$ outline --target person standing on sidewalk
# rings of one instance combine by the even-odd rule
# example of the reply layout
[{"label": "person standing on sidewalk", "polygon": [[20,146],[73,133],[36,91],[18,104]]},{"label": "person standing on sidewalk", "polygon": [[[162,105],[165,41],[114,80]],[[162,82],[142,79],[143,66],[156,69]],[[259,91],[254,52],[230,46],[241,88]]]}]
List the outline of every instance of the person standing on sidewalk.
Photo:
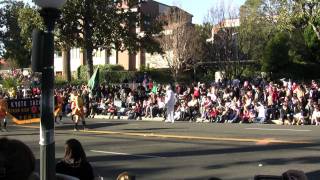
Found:
[{"label": "person standing on sidewalk", "polygon": [[176,102],[174,93],[172,90],[171,86],[169,85],[167,85],[166,90],[165,103],[167,110],[167,120],[164,122],[169,122],[174,123],[174,107]]},{"label": "person standing on sidewalk", "polygon": [[7,113],[7,102],[5,98],[4,98],[2,94],[0,94],[0,130],[3,131],[7,131],[7,123],[6,119]]}]

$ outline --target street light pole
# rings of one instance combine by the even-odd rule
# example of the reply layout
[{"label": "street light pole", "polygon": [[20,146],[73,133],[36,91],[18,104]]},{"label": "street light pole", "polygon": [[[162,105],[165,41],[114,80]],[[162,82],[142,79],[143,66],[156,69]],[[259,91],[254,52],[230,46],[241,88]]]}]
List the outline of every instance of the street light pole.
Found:
[{"label": "street light pole", "polygon": [[41,81],[41,92],[42,90],[41,99],[41,107],[40,142],[40,180],[55,180],[55,150],[54,127],[54,113],[53,115],[54,107],[54,49],[54,37],[53,33],[55,21],[59,16],[60,13],[59,10],[52,8],[44,8],[40,11],[40,15],[43,17],[46,28],[43,37],[43,63]]},{"label": "street light pole", "polygon": [[[38,34],[38,38],[36,38],[35,47],[40,48],[41,53],[39,60],[40,68],[37,68],[37,72],[41,72],[41,110],[40,133],[40,180],[56,180],[55,165],[55,144],[54,121],[54,55],[54,34],[53,36],[54,26],[56,21],[60,15],[60,9],[67,0],[33,0],[37,5],[41,7],[40,14],[44,21],[45,31],[40,33],[34,33]],[[41,45],[37,45],[36,42],[41,42]]]}]

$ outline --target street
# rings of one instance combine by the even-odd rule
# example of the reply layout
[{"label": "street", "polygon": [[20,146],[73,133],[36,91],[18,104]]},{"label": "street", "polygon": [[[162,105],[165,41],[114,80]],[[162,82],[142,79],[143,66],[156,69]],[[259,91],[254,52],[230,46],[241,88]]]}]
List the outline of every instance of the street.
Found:
[{"label": "street", "polygon": [[[320,146],[319,140],[320,134],[317,126],[292,126],[249,124],[218,124],[179,122],[173,124],[153,121],[138,121],[95,119],[87,119],[88,131],[73,132],[73,126],[70,120],[65,120],[65,124],[56,126],[56,157],[57,161],[63,157],[65,141],[70,138],[77,138],[83,145],[89,160],[93,166],[96,173],[106,179],[115,179],[118,174],[124,171],[128,171],[136,176],[138,180],[146,180],[207,179],[211,177],[217,177],[223,179],[252,179],[257,174],[266,174],[279,175],[290,169],[302,170],[308,175],[309,179],[320,179],[320,158],[319,154]],[[37,159],[37,166],[39,166],[39,123],[30,125],[9,125],[9,132],[0,132],[4,137],[20,139],[31,147]]]}]

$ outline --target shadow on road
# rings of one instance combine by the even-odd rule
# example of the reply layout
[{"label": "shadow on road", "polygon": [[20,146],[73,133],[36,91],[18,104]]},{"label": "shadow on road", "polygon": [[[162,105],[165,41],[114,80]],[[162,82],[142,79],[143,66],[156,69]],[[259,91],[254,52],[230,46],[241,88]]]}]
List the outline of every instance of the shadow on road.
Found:
[{"label": "shadow on road", "polygon": [[199,156],[223,154],[238,153],[256,152],[271,151],[285,149],[294,149],[310,147],[320,146],[320,144],[318,143],[308,143],[304,144],[277,144],[262,146],[253,145],[240,147],[238,148],[227,148],[215,149],[195,150],[184,151],[170,152],[156,153],[152,154],[148,154],[146,155],[151,155],[165,157],[174,157],[195,156]]},{"label": "shadow on road", "polygon": [[[111,123],[99,123],[91,124],[87,124],[86,127],[90,129],[96,129],[108,127],[115,126],[126,125],[129,123],[113,123],[109,122]],[[67,124],[63,126],[56,126],[56,130],[72,130],[74,128],[74,124]],[[79,128],[82,128],[82,125],[80,121],[79,124]]]},{"label": "shadow on road", "polygon": [[[319,164],[320,162],[320,157],[300,157],[298,158],[281,158],[263,159],[258,159],[254,161],[240,161],[232,163],[218,164],[206,167],[208,169],[218,169],[227,168],[233,166],[243,165],[247,164],[258,163],[265,165],[283,165],[295,163],[298,164]],[[320,177],[319,175],[318,177]]]},{"label": "shadow on road", "polygon": [[306,174],[308,178],[308,180],[319,180],[320,178],[319,179],[320,175],[320,170],[316,170],[318,171],[314,171],[306,173]]}]

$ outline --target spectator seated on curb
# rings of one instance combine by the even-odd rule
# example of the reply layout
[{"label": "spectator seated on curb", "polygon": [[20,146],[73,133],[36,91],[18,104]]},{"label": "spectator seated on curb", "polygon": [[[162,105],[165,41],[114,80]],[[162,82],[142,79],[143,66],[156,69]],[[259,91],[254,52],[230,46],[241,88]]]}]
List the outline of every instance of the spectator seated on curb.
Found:
[{"label": "spectator seated on curb", "polygon": [[258,102],[257,106],[255,108],[257,113],[257,117],[256,117],[254,122],[262,124],[266,123],[266,117],[267,111],[264,105],[260,102]]},{"label": "spectator seated on curb", "polygon": [[313,113],[312,112],[311,122],[312,126],[314,123],[316,126],[320,125],[320,115],[319,106],[315,106]]},{"label": "spectator seated on curb", "polygon": [[113,102],[110,102],[107,112],[110,114],[109,117],[109,119],[114,119],[114,115],[115,116],[119,115],[117,113],[117,108],[114,104]]}]

